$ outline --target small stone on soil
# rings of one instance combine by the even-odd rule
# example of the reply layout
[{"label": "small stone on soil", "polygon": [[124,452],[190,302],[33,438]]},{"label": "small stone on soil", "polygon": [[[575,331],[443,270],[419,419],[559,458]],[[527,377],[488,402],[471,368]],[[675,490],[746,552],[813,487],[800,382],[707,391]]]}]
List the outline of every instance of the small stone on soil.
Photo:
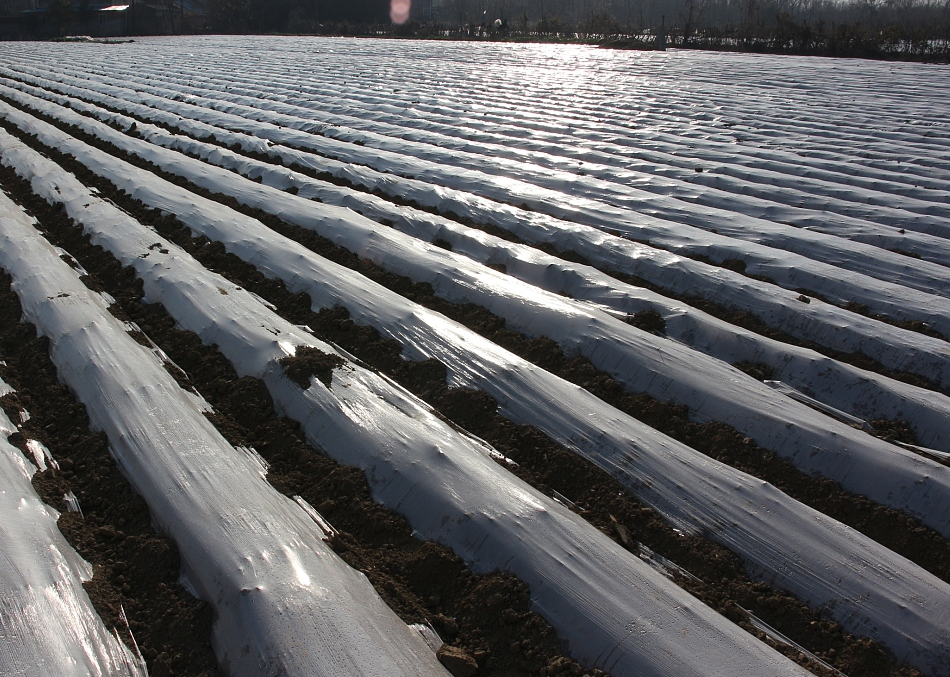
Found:
[{"label": "small stone on soil", "polygon": [[470,677],[476,673],[478,669],[478,665],[474,658],[461,649],[447,645],[443,645],[437,652],[438,659],[454,677]]}]

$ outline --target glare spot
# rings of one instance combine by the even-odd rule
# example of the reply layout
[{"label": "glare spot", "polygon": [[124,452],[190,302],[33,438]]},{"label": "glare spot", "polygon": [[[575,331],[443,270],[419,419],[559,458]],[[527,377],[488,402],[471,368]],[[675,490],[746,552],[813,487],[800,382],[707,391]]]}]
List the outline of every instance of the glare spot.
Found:
[{"label": "glare spot", "polygon": [[391,0],[391,7],[390,16],[393,23],[401,25],[408,20],[410,14],[411,0]]},{"label": "glare spot", "polygon": [[299,558],[294,551],[287,547],[284,547],[284,550],[297,578],[299,584],[305,587],[309,587],[311,584],[311,580],[307,572]]}]

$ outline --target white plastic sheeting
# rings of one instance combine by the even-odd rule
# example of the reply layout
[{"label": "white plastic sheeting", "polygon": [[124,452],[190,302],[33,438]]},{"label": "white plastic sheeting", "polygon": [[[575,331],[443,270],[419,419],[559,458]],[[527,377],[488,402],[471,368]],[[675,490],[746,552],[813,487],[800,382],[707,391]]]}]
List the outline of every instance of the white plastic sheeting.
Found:
[{"label": "white plastic sheeting", "polygon": [[[748,273],[767,276],[788,289],[805,288],[839,303],[857,302],[895,318],[924,321],[945,334],[950,334],[950,313],[944,313],[938,296],[950,293],[950,271],[940,265],[919,261],[879,248],[763,220],[671,200],[627,187],[615,199],[624,202],[621,207],[604,202],[585,178],[572,173],[547,170],[496,158],[493,163],[465,163],[466,154],[373,134],[348,132],[332,125],[277,110],[288,106],[225,93],[213,98],[159,88],[143,80],[135,83],[137,89],[165,97],[163,108],[178,113],[183,105],[171,99],[186,99],[191,104],[306,133],[304,145],[332,157],[454,188],[463,188],[500,201],[526,205],[541,212],[641,240],[672,251],[708,256],[717,261],[739,259],[748,264]],[[687,224],[664,220],[653,214],[709,225],[708,233]]]},{"label": "white plastic sheeting", "polygon": [[[480,386],[497,396],[515,420],[533,423],[614,473],[683,529],[701,532],[732,547],[745,558],[754,574],[827,609],[853,631],[880,639],[903,659],[939,673],[948,660],[943,646],[948,641],[940,598],[950,600],[948,586],[872,541],[786,497],[771,486],[718,463],[628,418],[586,393],[527,364],[454,323],[409,302],[269,231],[257,222],[119,162],[119,169],[138,198],[162,195],[162,208],[180,214],[194,230],[224,242],[228,249],[314,296],[319,305],[340,305],[406,343],[411,354],[440,357],[459,382]],[[190,262],[170,243],[151,250],[157,235],[139,231],[128,216],[96,198],[51,163],[2,134],[3,160],[33,182],[34,189],[49,200],[60,201],[104,246],[141,274],[150,297],[163,303],[180,323],[220,347],[242,373],[262,374],[276,399],[326,451],[366,469],[372,485],[385,504],[405,512],[418,533],[447,543],[480,568],[509,567],[530,584],[539,609],[558,627],[558,618],[576,618],[577,609],[551,602],[565,583],[537,568],[552,555],[563,577],[577,573],[564,563],[580,563],[599,550],[560,552],[580,536],[549,538],[548,526],[569,515],[544,499],[542,512],[491,507],[530,490],[511,491],[495,465],[470,448],[466,456],[456,457],[449,442],[458,437],[403,393],[357,368],[336,369],[330,391],[316,383],[303,394],[276,375],[268,362],[283,354],[280,344],[315,343],[299,329],[281,320],[250,296]],[[426,425],[403,434],[400,422],[379,403],[390,402]],[[328,416],[330,397],[350,402],[340,408],[361,430],[349,430]],[[622,594],[592,570],[585,569],[581,579],[616,596]],[[427,441],[421,450],[402,458],[397,452],[416,436]],[[605,617],[593,602],[581,616]],[[361,388],[371,388],[377,395],[356,401]],[[470,494],[462,478],[479,486]],[[505,534],[514,528],[514,546]],[[583,650],[571,639],[572,652]],[[90,155],[77,146],[71,152]],[[619,576],[612,568],[606,579]]]},{"label": "white plastic sheeting", "polygon": [[[944,266],[911,259],[876,244],[896,247],[905,240],[895,226],[891,228],[815,212],[800,214],[802,210],[776,209],[767,201],[696,186],[668,178],[653,192],[639,187],[640,172],[608,168],[597,162],[568,160],[543,150],[516,150],[485,136],[477,142],[422,130],[404,134],[401,126],[372,120],[361,111],[334,112],[308,102],[291,102],[286,94],[274,98],[247,84],[252,78],[214,82],[197,74],[190,83],[170,82],[157,87],[155,76],[144,77],[124,71],[121,78],[133,86],[170,99],[188,96],[189,102],[267,122],[270,112],[279,116],[273,121],[292,128],[312,128],[313,115],[319,115],[320,131],[325,136],[453,168],[459,167],[482,174],[523,179],[532,185],[555,191],[560,197],[548,195],[549,202],[576,208],[578,194],[586,197],[593,212],[596,202],[640,214],[630,232],[639,239],[661,237],[673,223],[689,227],[676,229],[676,235],[694,244],[708,240],[700,233],[689,234],[694,227],[726,237],[805,255],[810,259],[922,290],[947,295],[950,272]],[[820,232],[825,230],[872,234],[876,246]],[[928,237],[920,248],[937,250],[941,263],[947,263],[947,253],[934,246],[942,238]],[[756,263],[765,251],[746,246],[743,260]],[[592,222],[572,210],[572,219],[598,226],[606,222],[601,219]],[[546,212],[551,208],[534,206]]]},{"label": "white plastic sheeting", "polygon": [[[829,190],[852,186],[890,193],[897,199],[912,197],[934,208],[948,196],[936,168],[949,166],[939,155],[945,139],[938,126],[948,119],[941,104],[950,100],[942,72],[922,64],[805,58],[678,51],[664,53],[622,52],[580,46],[442,43],[397,43],[399,58],[393,59],[392,42],[334,39],[247,38],[237,43],[226,37],[146,39],[126,48],[12,46],[4,50],[19,65],[40,50],[63,65],[81,63],[86,71],[117,80],[133,59],[139,69],[147,63],[150,75],[179,83],[205,82],[207,73],[240,84],[264,82],[285,87],[279,100],[309,106],[324,99],[329,91],[358,103],[356,107],[370,115],[377,111],[363,102],[393,105],[406,118],[450,117],[459,127],[478,134],[492,129],[518,140],[566,138],[579,149],[596,148],[622,158],[664,150],[676,152],[683,167],[709,156],[744,167],[778,169],[793,185],[810,176],[828,183]],[[886,89],[867,86],[869,81],[886,83]]]},{"label": "white plastic sheeting", "polygon": [[[491,141],[494,154],[515,148],[553,154],[563,167],[606,178],[595,164],[599,162],[641,172],[636,185],[665,194],[671,190],[669,179],[727,188],[732,192],[758,196],[824,212],[821,223],[808,223],[816,230],[831,222],[840,233],[840,225],[827,210],[890,224],[898,236],[897,227],[950,234],[945,220],[950,212],[944,205],[950,194],[940,183],[919,175],[921,186],[900,182],[901,177],[881,169],[861,175],[861,166],[822,161],[776,148],[738,142],[763,136],[734,116],[716,118],[688,109],[679,116],[646,113],[652,102],[639,98],[623,102],[638,118],[656,122],[666,119],[668,129],[688,116],[692,129],[703,132],[677,135],[616,116],[604,116],[610,100],[600,100],[585,113],[559,102],[557,108],[543,98],[533,100],[530,109],[521,108],[530,95],[511,92],[507,82],[472,82],[473,87],[442,92],[435,102],[409,89],[386,91],[384,82],[371,87],[351,87],[338,72],[309,68],[285,42],[278,46],[270,42],[270,59],[257,63],[254,72],[242,72],[240,83],[245,91],[261,98],[292,102],[315,112],[351,113],[359,109],[360,119],[393,121],[392,134],[411,139],[410,129],[432,129],[453,137],[471,139],[465,149],[484,153],[483,139]],[[188,54],[172,63],[151,59],[149,80],[180,85],[186,72],[189,87],[198,84],[214,89],[233,90],[234,53],[220,44],[213,60],[203,58],[201,71],[191,68]],[[58,78],[66,72],[81,78],[108,76],[111,81],[127,74],[123,64],[99,62],[91,70],[60,68],[51,76]],[[438,89],[433,77],[416,72],[411,83],[420,89]],[[686,200],[702,199],[702,191],[679,189],[676,194]],[[697,56],[663,55],[675,67]],[[789,213],[774,202],[768,212],[775,220]],[[914,242],[898,241],[894,246],[913,251]],[[602,52],[584,55],[591,61],[604,56]],[[732,62],[748,62],[743,56],[729,55]],[[375,67],[363,53],[365,70]],[[528,58],[535,57],[530,47],[522,47]],[[23,70],[21,59],[13,58],[20,74]],[[857,69],[872,67],[866,62],[857,62]],[[756,69],[763,65],[761,56],[754,61]],[[467,74],[456,67],[456,78]],[[556,120],[544,121],[536,112]],[[879,98],[873,110],[881,111]],[[935,87],[924,89],[930,97]],[[677,73],[677,82],[688,79]],[[85,84],[96,88],[94,79]]]},{"label": "white plastic sheeting", "polygon": [[[504,101],[487,97],[492,109],[476,113],[461,103],[445,97],[436,105],[354,88],[344,90],[345,82],[334,73],[303,73],[269,62],[253,73],[243,73],[239,83],[243,94],[270,102],[290,103],[306,111],[302,116],[318,115],[323,122],[333,124],[336,116],[346,120],[342,125],[371,131],[375,122],[387,123],[383,133],[406,140],[418,140],[417,130],[426,130],[438,145],[477,154],[499,156],[603,179],[711,207],[727,207],[737,212],[920,255],[923,259],[946,262],[949,256],[936,236],[898,230],[903,228],[950,233],[945,220],[950,211],[925,200],[859,186],[840,186],[841,177],[824,176],[825,180],[787,176],[792,168],[775,163],[758,165],[753,172],[736,163],[742,159],[706,148],[700,160],[681,157],[674,143],[660,145],[655,139],[649,152],[635,147],[582,143],[599,138],[583,127],[563,129],[533,127],[504,113]],[[234,93],[236,83],[231,71],[214,62],[212,68],[189,74],[187,85],[181,82],[180,66],[152,63],[147,84],[162,83],[177,90],[205,95],[210,91]],[[101,63],[94,74],[74,68],[49,74],[59,78],[65,72],[78,77],[92,77],[87,86],[93,88],[104,74],[127,75],[121,64]],[[616,133],[610,140],[615,143],[628,140]],[[900,187],[886,186],[899,194]]]},{"label": "white plastic sheeting", "polygon": [[[729,159],[719,156],[713,165],[706,156],[699,162],[657,149],[650,152],[649,160],[618,153],[616,148],[593,147],[577,144],[577,136],[583,137],[583,129],[571,135],[552,131],[541,138],[526,137],[517,126],[501,121],[486,123],[457,109],[455,117],[428,110],[426,117],[407,115],[405,109],[374,93],[346,93],[334,92],[332,77],[318,84],[299,77],[276,86],[263,75],[241,78],[246,94],[276,100],[286,99],[286,89],[296,84],[307,91],[293,101],[332,125],[332,114],[346,115],[346,125],[365,130],[365,121],[383,121],[389,123],[384,133],[408,140],[417,139],[415,129],[436,131],[435,143],[472,153],[496,155],[597,178],[710,207],[728,209],[760,219],[767,219],[882,247],[916,253],[924,259],[945,264],[950,258],[936,234],[900,231],[899,227],[950,233],[945,220],[950,210],[939,212],[939,205],[862,188],[845,191],[815,180],[799,180],[791,185],[786,174],[764,169],[752,172],[730,166]],[[198,84],[215,89],[232,89],[235,83],[219,71],[217,79],[201,74],[190,81],[188,91]],[[170,84],[178,81],[173,71],[161,78]],[[365,105],[358,118],[352,114],[357,103]],[[477,129],[479,141],[467,139]]]},{"label": "white plastic sheeting", "polygon": [[408,628],[380,599],[364,576],[347,566],[322,540],[322,532],[299,505],[276,492],[243,454],[231,447],[201,414],[193,399],[181,390],[155,357],[126,334],[125,328],[111,316],[101,298],[85,289],[75,272],[33,228],[28,217],[4,196],[0,196],[0,263],[12,277],[27,320],[51,341],[51,356],[61,378],[87,407],[93,426],[107,433],[117,464],[149,506],[154,520],[178,544],[187,583],[215,609],[213,644],[224,673],[237,677],[257,675],[302,675],[379,677],[418,676],[445,677],[446,673],[419,635]]},{"label": "white plastic sheeting", "polygon": [[[7,438],[18,429],[0,409],[0,564],[0,673],[7,677],[146,677],[145,663],[106,628],[81,585],[92,578],[92,569],[64,539],[57,526],[58,513],[40,500],[30,482],[35,470]],[[11,392],[6,384],[0,381],[0,392]]]},{"label": "white plastic sheeting", "polygon": [[[299,197],[351,208],[375,220],[386,220],[400,231],[429,242],[439,239],[450,243],[452,250],[484,263],[505,265],[506,273],[537,287],[592,302],[622,318],[643,309],[657,309],[667,322],[667,335],[726,362],[748,361],[765,363],[793,383],[821,398],[826,404],[851,410],[868,418],[902,419],[912,424],[922,444],[939,449],[950,448],[946,425],[950,417],[950,398],[871,373],[800,348],[762,337],[646,290],[624,284],[586,266],[572,264],[527,246],[514,244],[438,216],[407,207],[399,207],[379,197],[330,184],[190,138],[174,135],[152,125],[136,124],[136,132],[150,142],[177,150],[256,179],[279,190],[297,189]],[[394,236],[385,230],[345,223],[341,233],[332,220],[315,220],[309,215],[313,210],[295,198],[272,194],[250,199],[257,206],[303,226],[311,228],[353,250],[375,257],[377,262],[391,269],[403,249],[411,256],[422,253],[407,240],[399,240],[382,256],[378,256],[379,243],[366,245],[366,233],[392,242]],[[488,278],[503,281],[501,277],[430,248],[426,254],[437,258],[399,271],[415,279],[433,282],[437,292],[490,307],[497,299]],[[545,331],[570,351],[580,342],[606,342],[638,333],[614,322],[606,338],[587,334],[563,344],[563,330],[539,329],[536,310],[531,324],[535,333]],[[72,107],[98,116],[114,125],[130,126],[134,120],[68,99]],[[212,185],[246,202],[249,198],[248,185],[219,173],[223,180]],[[536,306],[535,289],[518,287],[529,299],[507,314],[493,307],[515,326],[524,318],[524,308]],[[695,407],[704,397],[677,395],[652,384],[651,394]],[[662,342],[652,342],[668,354],[671,349],[691,362],[699,358]],[[636,387],[630,364],[616,376]],[[653,371],[666,371],[669,357],[665,353],[662,364],[652,363]],[[594,308],[570,304],[576,312],[597,314]],[[565,301],[548,297],[547,304],[562,305]],[[712,417],[707,408],[696,412],[699,417]],[[204,171],[193,171],[190,176],[201,181]],[[780,440],[793,445],[792,440],[783,430]],[[464,279],[466,275],[480,277],[479,284]],[[636,358],[650,360],[650,353],[638,353]],[[719,413],[720,419],[739,424]],[[253,144],[251,136],[239,140]],[[510,288],[500,296],[513,294]],[[750,427],[741,428],[754,435]]]},{"label": "white plastic sheeting", "polygon": [[[730,363],[746,361],[768,364],[780,378],[830,405],[869,419],[901,419],[911,424],[922,444],[940,450],[950,450],[946,424],[950,417],[950,401],[945,396],[884,377],[778,341],[771,340],[644,289],[622,283],[590,267],[564,261],[527,246],[515,244],[420,210],[396,205],[374,195],[334,185],[189,138],[171,134],[155,126],[138,123],[135,131],[150,142],[182,151],[284,190],[294,187],[300,196],[351,208],[375,220],[385,220],[402,231],[429,242],[439,239],[450,242],[453,250],[485,263],[505,265],[507,274],[547,290],[595,303],[618,313],[622,317],[647,309],[657,310],[666,322],[667,335],[700,351]],[[283,160],[327,169],[327,160],[310,154],[264,143],[260,139],[176,116],[102,94],[67,86],[66,90],[116,106],[140,116],[183,129],[202,138],[208,136]],[[441,207],[440,194],[456,193],[360,168],[338,164],[338,175],[375,187],[383,187],[403,195],[433,194]],[[90,104],[30,87],[29,92],[71,107],[114,125],[131,126],[135,121]],[[902,348],[921,336],[878,323],[878,336],[889,337]],[[942,350],[942,342],[928,340]],[[499,225],[512,223],[507,217]]]},{"label": "white plastic sheeting", "polygon": [[[476,302],[505,318],[512,328],[532,335],[547,336],[559,342],[570,353],[582,353],[596,366],[616,376],[635,390],[690,406],[701,418],[727,422],[801,467],[833,479],[849,490],[920,517],[924,522],[945,534],[950,533],[950,468],[856,430],[843,423],[816,415],[813,409],[789,399],[739,371],[679,345],[641,331],[595,309],[524,284],[463,257],[423,243],[343,209],[321,205],[248,180],[227,171],[125,135],[109,127],[52,104],[35,103],[77,123],[107,140],[203,187],[236,197],[239,201],[308,228],[390,270],[429,283],[448,300]],[[167,184],[163,189],[145,187],[147,172],[107,161],[106,155],[41,122],[0,104],[0,113],[26,129],[37,131],[42,139],[64,148],[93,170],[152,206],[178,201],[173,211],[179,214],[190,198],[184,190]]]},{"label": "white plastic sheeting", "polygon": [[[535,608],[552,622],[577,658],[621,676],[697,676],[710,674],[803,676],[807,673],[701,603],[568,510],[500,468],[483,443],[458,433],[412,396],[378,375],[350,364],[334,371],[331,389],[316,381],[304,392],[284,376],[277,361],[301,345],[334,350],[276,315],[255,297],[219,276],[208,273],[186,254],[81,187],[74,179],[32,152],[22,150],[6,158],[22,171],[31,166],[42,171],[33,184],[42,196],[65,202],[69,214],[85,223],[96,239],[143,275],[147,297],[161,301],[184,327],[198,332],[207,343],[216,343],[241,373],[264,378],[278,406],[303,424],[310,439],[340,460],[364,469],[378,500],[408,515],[418,535],[450,544],[480,571],[505,569],[518,575],[530,585]],[[193,508],[188,521],[201,538],[182,536],[184,513],[163,511],[157,516],[171,533],[179,535],[189,581],[204,594],[226,595],[227,590],[209,590],[208,562],[197,565],[191,554],[234,560],[245,568],[258,570],[272,560],[286,560],[291,566],[240,583],[237,594],[244,604],[219,604],[218,641],[240,647],[236,626],[286,643],[291,624],[306,623],[307,601],[301,589],[317,588],[328,601],[309,600],[311,623],[335,635],[337,646],[294,634],[300,656],[294,665],[286,655],[282,674],[356,675],[443,674],[420,666],[401,672],[381,660],[374,671],[346,665],[339,659],[348,653],[373,654],[369,639],[352,634],[354,623],[382,626],[389,615],[370,603],[361,612],[339,598],[355,591],[343,571],[331,576],[315,568],[300,541],[287,541],[287,527],[265,523],[279,543],[267,547],[267,532],[258,532],[250,542],[223,542],[217,531],[236,529],[234,514],[226,512],[218,519],[194,512],[195,499],[238,503],[243,520],[261,513],[259,486],[234,486],[219,468],[206,485],[193,471],[165,482],[179,487],[168,500]],[[152,400],[150,414],[156,425],[179,428],[174,408]],[[137,486],[154,481],[140,462],[120,456],[120,461]],[[243,464],[230,448],[230,462],[253,476],[261,466]],[[233,673],[242,674],[235,655],[226,652],[221,662]],[[227,461],[202,448],[195,451],[213,467]],[[46,263],[32,250],[23,248],[24,266]],[[120,340],[104,357],[125,364]],[[281,499],[283,510],[300,519],[291,502]],[[263,610],[272,603],[279,617],[271,618]],[[417,636],[407,650],[425,646]],[[76,369],[80,362],[70,360],[66,367]],[[68,288],[71,295],[81,294],[75,285]],[[122,431],[118,419],[109,429]]]},{"label": "white plastic sheeting", "polygon": [[[173,114],[82,90],[82,96],[103,99],[110,105],[128,106],[137,114],[205,135],[212,134],[229,143],[237,143],[249,150],[300,163],[377,190],[497,226],[531,242],[544,242],[560,248],[577,251],[594,263],[630,273],[678,294],[695,296],[752,313],[767,324],[799,337],[845,352],[862,352],[890,368],[923,375],[945,387],[950,387],[950,349],[946,342],[885,324],[813,299],[808,305],[799,301],[797,295],[720,268],[683,258],[584,226],[501,204],[462,191],[440,187],[270,144],[266,138],[306,146],[314,142],[311,134],[251,121],[219,112],[136,93],[135,97],[156,105],[168,105],[183,114],[255,133],[262,137],[249,141],[247,137]],[[97,88],[116,93],[128,90],[100,84]],[[29,88],[33,93],[57,99],[55,95]],[[212,156],[215,160],[227,154],[219,151]],[[609,290],[609,296],[615,298],[619,293]],[[72,102],[80,110],[84,104]]]}]

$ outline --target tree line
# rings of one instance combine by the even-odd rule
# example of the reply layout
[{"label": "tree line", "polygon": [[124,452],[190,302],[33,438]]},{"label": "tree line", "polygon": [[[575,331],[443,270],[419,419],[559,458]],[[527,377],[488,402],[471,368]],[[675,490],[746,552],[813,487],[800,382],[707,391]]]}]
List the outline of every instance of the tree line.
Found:
[{"label": "tree line", "polygon": [[659,43],[677,47],[838,56],[947,60],[950,55],[950,0],[414,0],[409,22],[398,27],[389,20],[389,0],[206,0],[206,31],[236,33],[290,33],[403,36],[429,38],[589,42],[624,48],[654,48]]}]

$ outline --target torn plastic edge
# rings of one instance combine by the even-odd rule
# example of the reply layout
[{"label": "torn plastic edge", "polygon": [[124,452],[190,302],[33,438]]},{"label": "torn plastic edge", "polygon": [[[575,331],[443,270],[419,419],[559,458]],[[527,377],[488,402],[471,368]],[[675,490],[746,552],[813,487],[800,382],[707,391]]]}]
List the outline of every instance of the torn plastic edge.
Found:
[{"label": "torn plastic edge", "polygon": [[[126,630],[132,642],[139,665],[145,674],[146,677],[148,677],[148,672],[145,660],[135,639],[132,631],[123,605],[120,604],[120,618],[124,624]],[[117,641],[121,642],[117,630],[113,628],[114,633]]]},{"label": "torn plastic edge", "polygon": [[[0,407],[0,435],[7,437],[19,431],[18,428],[9,418],[4,410]],[[0,396],[11,393],[16,391],[10,387],[0,379],[0,392]],[[8,391],[4,391],[4,387],[8,388]]]},{"label": "torn plastic edge", "polygon": [[26,440],[27,449],[32,453],[36,465],[41,472],[45,471],[51,466],[55,471],[60,469],[58,462],[53,457],[50,451],[43,443],[33,439]]},{"label": "torn plastic edge", "polygon": [[77,259],[64,249],[54,245],[53,247],[59,256],[68,258],[67,262],[81,277],[89,274],[87,270],[81,265]]},{"label": "torn plastic edge", "polygon": [[411,630],[418,632],[432,652],[436,654],[444,643],[431,624],[428,621],[424,623],[415,623],[408,626]]},{"label": "torn plastic edge", "polygon": [[267,300],[253,292],[249,290],[244,289],[244,291],[249,294],[253,298],[259,302],[272,311],[277,311],[277,307],[273,304]]},{"label": "torn plastic edge", "polygon": [[582,509],[578,505],[556,490],[552,490],[552,496],[555,500],[574,512],[582,512]]},{"label": "torn plastic edge", "polygon": [[325,539],[336,536],[339,532],[312,506],[301,496],[296,495],[292,497],[296,503],[301,506],[308,515],[317,525],[325,535]]},{"label": "torn plastic edge", "polygon": [[181,569],[177,582],[187,593],[196,599],[201,599],[195,587],[190,580],[184,570]]},{"label": "torn plastic edge", "polygon": [[847,424],[858,428],[866,432],[871,432],[873,429],[867,421],[826,404],[808,396],[783,382],[775,380],[764,380],[764,384],[790,398]]},{"label": "torn plastic edge", "polygon": [[151,351],[159,360],[163,364],[170,365],[179,371],[185,378],[189,378],[187,372],[178,365],[134,322],[128,321],[123,323],[127,332],[135,332],[140,334],[148,341]]},{"label": "torn plastic edge", "polygon": [[945,465],[950,465],[950,453],[940,451],[903,442],[892,440],[892,443],[908,450],[922,455],[928,457]]},{"label": "torn plastic edge", "polygon": [[[151,351],[162,364],[169,365],[180,372],[185,378],[191,380],[186,371],[178,365],[133,321],[126,321],[123,324],[127,332],[135,332],[140,334],[148,341]],[[185,390],[194,400],[197,408],[200,413],[214,414],[215,411],[211,404],[193,386],[189,390]]]},{"label": "torn plastic edge", "polygon": [[636,542],[638,557],[659,572],[671,579],[674,579],[674,574],[682,576],[696,583],[703,583],[702,579],[694,575],[679,565],[658,554],[642,543]]},{"label": "torn plastic edge", "polygon": [[237,446],[236,449],[244,454],[247,459],[252,463],[256,471],[260,474],[262,478],[266,479],[266,476],[269,471],[269,464],[253,447],[247,446]]},{"label": "torn plastic edge", "polygon": [[837,669],[796,642],[769,625],[754,615],[753,613],[737,604],[736,607],[746,614],[749,620],[754,627],[764,633],[773,640],[791,647],[797,650],[809,659],[817,663],[826,669],[841,677],[848,677],[844,673]]},{"label": "torn plastic edge", "polygon": [[67,511],[77,513],[79,514],[81,518],[85,518],[81,508],[79,500],[71,489],[68,493],[64,494],[63,498]]}]

